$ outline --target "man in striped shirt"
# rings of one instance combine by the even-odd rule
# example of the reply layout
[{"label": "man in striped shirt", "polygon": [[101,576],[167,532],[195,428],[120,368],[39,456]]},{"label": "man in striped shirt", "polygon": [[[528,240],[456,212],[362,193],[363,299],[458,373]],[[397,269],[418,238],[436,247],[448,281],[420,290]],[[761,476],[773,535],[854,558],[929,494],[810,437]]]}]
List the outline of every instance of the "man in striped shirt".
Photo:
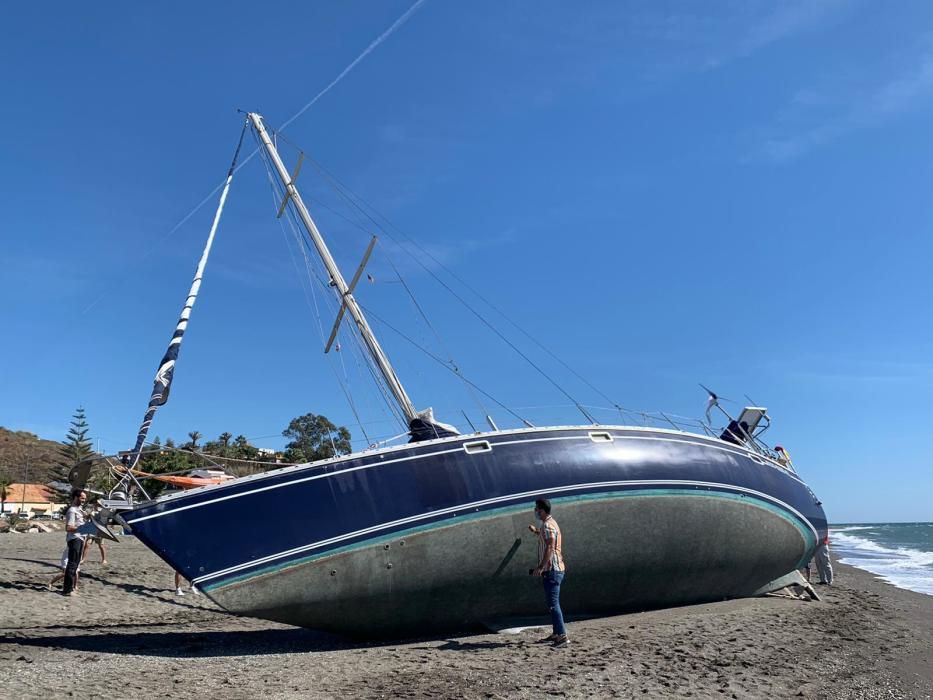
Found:
[{"label": "man in striped shirt", "polygon": [[535,516],[538,522],[537,527],[529,526],[539,537],[539,564],[533,571],[534,576],[542,576],[546,599],[552,618],[552,635],[543,641],[551,642],[555,647],[564,646],[569,643],[560,606],[560,588],[565,572],[565,566],[562,554],[562,538],[560,529],[556,521],[551,515],[551,502],[546,499],[538,499],[535,503]]}]

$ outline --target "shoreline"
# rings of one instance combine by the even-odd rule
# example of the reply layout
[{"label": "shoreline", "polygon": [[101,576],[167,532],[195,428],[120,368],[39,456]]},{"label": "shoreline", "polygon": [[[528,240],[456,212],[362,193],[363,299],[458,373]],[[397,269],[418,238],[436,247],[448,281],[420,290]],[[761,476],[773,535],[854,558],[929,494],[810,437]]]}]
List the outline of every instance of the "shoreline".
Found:
[{"label": "shoreline", "polygon": [[933,596],[897,588],[860,569],[834,562],[838,577],[832,587],[816,586],[824,602],[806,602],[777,597],[743,599],[637,613],[569,623],[570,647],[556,650],[534,643],[544,634],[537,628],[514,634],[483,634],[382,643],[362,643],[304,629],[227,614],[201,595],[175,596],[170,568],[132,537],[108,546],[108,566],[100,566],[96,546],[83,567],[79,597],[68,599],[47,590],[46,583],[55,574],[64,539],[60,533],[0,536],[0,699],[50,693],[109,698],[121,694],[175,698],[221,694],[232,699],[264,693],[274,697],[540,697],[543,693],[579,697],[712,697],[933,698]]},{"label": "shoreline", "polygon": [[873,571],[866,566],[844,561],[848,556],[837,557],[833,552],[832,557],[834,570],[837,564],[841,567],[855,569],[875,579],[879,582],[897,589],[918,595],[922,595],[928,597],[933,598],[933,592],[929,592],[920,590],[916,590],[905,585],[897,583],[889,578],[889,574]]}]

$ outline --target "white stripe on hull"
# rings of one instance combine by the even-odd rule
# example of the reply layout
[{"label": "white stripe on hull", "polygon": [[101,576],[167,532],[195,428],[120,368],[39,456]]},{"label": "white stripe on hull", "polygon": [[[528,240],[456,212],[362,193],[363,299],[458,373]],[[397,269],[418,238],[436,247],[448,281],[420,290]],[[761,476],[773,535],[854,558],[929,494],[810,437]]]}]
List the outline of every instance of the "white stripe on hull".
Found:
[{"label": "white stripe on hull", "polygon": [[[135,518],[126,518],[126,522],[131,524],[227,500],[244,497],[256,493],[287,487],[306,482],[343,475],[388,465],[462,452],[462,445],[455,448],[419,454],[388,460],[381,460],[355,467],[324,473],[236,493]],[[670,442],[678,444],[690,444],[701,447],[717,449],[738,456],[747,457],[749,453],[740,449],[730,448],[724,443],[718,444],[679,439],[634,435],[613,435],[614,439]],[[570,440],[589,440],[588,432],[592,429],[587,427],[584,435],[558,436],[493,442],[492,447],[539,442]],[[243,481],[238,479],[221,485],[206,487],[212,489],[228,488]],[[191,494],[190,490],[185,494],[168,496],[163,499],[156,499],[157,503],[165,502]],[[262,478],[283,473],[277,470],[245,479]],[[788,471],[780,467],[772,467],[779,469],[786,475],[800,482],[800,479]],[[352,455],[338,460],[345,461],[359,458],[361,455]],[[463,436],[443,440],[447,442],[464,440]],[[307,467],[291,467],[296,470]],[[773,466],[766,461],[767,466]],[[317,465],[329,463],[324,462]]]},{"label": "white stripe on hull", "polygon": [[[541,496],[540,489],[476,501],[380,524],[253,560],[195,578],[193,582],[197,584],[244,570],[251,567],[269,563],[358,537],[442,516],[508,501]],[[806,517],[790,505],[768,494],[743,487],[727,484],[688,480],[623,480],[562,486],[555,489],[561,492],[636,486],[650,487],[665,486],[689,486],[722,489],[745,493],[775,504],[792,513],[808,526],[815,539],[819,539],[816,530]]]}]

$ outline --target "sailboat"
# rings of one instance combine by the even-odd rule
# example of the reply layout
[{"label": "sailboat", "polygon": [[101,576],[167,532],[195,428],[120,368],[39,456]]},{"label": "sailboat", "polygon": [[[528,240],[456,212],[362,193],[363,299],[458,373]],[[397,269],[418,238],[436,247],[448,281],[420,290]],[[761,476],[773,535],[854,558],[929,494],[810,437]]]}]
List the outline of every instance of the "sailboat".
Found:
[{"label": "sailboat", "polygon": [[[760,436],[768,421],[766,408],[750,406],[721,435],[655,427],[593,424],[485,430],[464,434],[415,408],[353,294],[362,266],[349,285],[337,266],[259,114],[248,113],[244,127],[253,130],[285,193],[282,207],[293,207],[330,279],[342,316],[348,316],[385,384],[409,424],[410,442],[278,469],[149,499],[135,469],[154,410],[166,402],[177,355],[233,173],[231,166],[211,233],[175,334],[160,367],[137,444],[120,471],[122,482],[110,495],[98,528],[117,521],[220,606],[233,613],[368,638],[450,631],[541,615],[544,611],[539,581],[528,575],[538,559],[536,537],[528,530],[535,498],[550,498],[564,535],[568,571],[561,604],[570,615],[598,615],[753,595],[785,585],[808,560],[826,533],[826,517],[818,499],[787,461],[764,444]],[[288,513],[272,529],[257,527],[250,512]]]}]

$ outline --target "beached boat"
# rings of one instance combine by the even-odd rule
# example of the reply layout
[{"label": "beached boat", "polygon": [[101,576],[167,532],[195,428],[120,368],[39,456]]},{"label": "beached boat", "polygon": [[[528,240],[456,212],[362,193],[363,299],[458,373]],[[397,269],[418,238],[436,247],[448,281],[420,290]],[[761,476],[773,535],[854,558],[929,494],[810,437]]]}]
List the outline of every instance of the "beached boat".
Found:
[{"label": "beached boat", "polygon": [[[148,500],[134,470],[155,410],[165,403],[178,351],[227,192],[226,187],[176,333],[158,371],[149,408],[120,486],[105,503],[107,512],[223,608],[236,613],[303,626],[366,636],[419,633],[501,623],[544,613],[540,583],[528,575],[537,558],[536,537],[528,530],[535,498],[550,498],[565,536],[568,570],[561,603],[569,615],[594,615],[752,595],[774,587],[807,562],[826,531],[826,518],[817,498],[787,462],[759,439],[768,422],[765,409],[750,407],[720,435],[659,428],[592,424],[483,431],[465,435],[414,408],[352,294],[367,259],[346,284],[259,115],[251,113],[247,119],[283,187],[282,209],[292,206],[322,261],[341,306],[338,321],[348,314],[382,379],[408,421],[411,442],[288,467]],[[249,512],[287,513],[270,527],[258,527]]]}]

